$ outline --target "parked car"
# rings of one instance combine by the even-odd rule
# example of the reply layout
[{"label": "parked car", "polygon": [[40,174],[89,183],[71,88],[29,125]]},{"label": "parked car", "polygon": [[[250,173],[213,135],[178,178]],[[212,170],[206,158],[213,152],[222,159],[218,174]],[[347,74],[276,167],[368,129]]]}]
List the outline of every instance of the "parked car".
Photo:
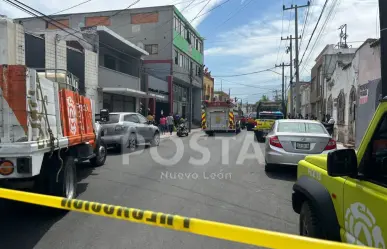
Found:
[{"label": "parked car", "polygon": [[298,162],[304,159],[306,155],[321,154],[327,154],[328,152],[336,150],[336,142],[321,123],[317,121],[309,120],[281,119],[283,120],[276,120],[271,130],[266,138],[265,145],[265,171],[270,171],[277,165],[290,165],[297,166]]},{"label": "parked car", "polygon": [[129,148],[130,151],[134,151],[138,144],[149,144],[149,143],[153,146],[158,146],[160,142],[160,135],[159,128],[154,125],[149,123],[147,119],[142,115],[138,113],[130,112],[114,112],[109,114],[109,119],[106,121],[100,121],[102,128],[104,133],[103,140],[108,147],[112,147],[113,146],[118,149],[121,148]]}]

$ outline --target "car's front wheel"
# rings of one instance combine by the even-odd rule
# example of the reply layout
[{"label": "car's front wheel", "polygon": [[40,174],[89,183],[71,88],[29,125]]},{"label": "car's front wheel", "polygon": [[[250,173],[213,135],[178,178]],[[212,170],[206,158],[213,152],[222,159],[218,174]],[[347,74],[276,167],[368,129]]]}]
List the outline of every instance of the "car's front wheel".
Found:
[{"label": "car's front wheel", "polygon": [[159,146],[160,142],[160,134],[159,132],[155,132],[155,133],[151,141],[151,146]]},{"label": "car's front wheel", "polygon": [[299,223],[300,235],[315,238],[321,239],[325,239],[325,233],[320,221],[315,210],[312,205],[309,201],[304,201],[302,205],[300,214]]}]

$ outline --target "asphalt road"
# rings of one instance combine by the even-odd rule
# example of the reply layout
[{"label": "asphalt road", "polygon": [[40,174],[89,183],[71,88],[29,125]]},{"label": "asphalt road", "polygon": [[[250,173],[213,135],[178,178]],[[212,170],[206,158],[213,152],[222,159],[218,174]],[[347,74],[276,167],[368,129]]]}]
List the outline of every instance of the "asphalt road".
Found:
[{"label": "asphalt road", "polygon": [[[295,234],[298,233],[298,217],[293,211],[291,205],[291,189],[296,177],[296,168],[282,169],[267,175],[264,170],[263,145],[254,141],[253,133],[244,131],[237,136],[230,134],[220,134],[210,138],[201,132],[197,132],[186,138],[170,140],[165,138],[158,148],[140,150],[132,154],[121,155],[110,153],[105,166],[94,169],[85,164],[79,167],[79,199],[101,202],[210,220]],[[44,249],[61,248],[99,248],[103,249],[112,248],[142,248],[190,249],[207,248],[250,248],[250,246],[165,229],[73,212],[68,213],[64,216],[54,218],[38,207],[19,203],[8,203],[1,210],[0,232],[1,236],[0,248],[40,248]],[[204,155],[197,151],[205,148]]]}]

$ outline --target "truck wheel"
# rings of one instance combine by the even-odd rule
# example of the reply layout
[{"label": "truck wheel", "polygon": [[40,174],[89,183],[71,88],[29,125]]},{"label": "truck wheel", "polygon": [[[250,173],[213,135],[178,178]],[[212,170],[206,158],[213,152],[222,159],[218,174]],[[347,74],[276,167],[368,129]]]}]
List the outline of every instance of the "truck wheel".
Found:
[{"label": "truck wheel", "polygon": [[[56,196],[68,198],[69,199],[77,197],[77,178],[75,162],[73,157],[68,155],[62,156],[63,166],[59,159],[57,153],[54,153],[51,158],[46,158],[44,161],[42,170],[36,181],[36,190],[40,193]],[[58,173],[59,169],[60,171],[59,176]]]},{"label": "truck wheel", "polygon": [[105,143],[101,140],[99,146],[100,147],[96,149],[96,155],[94,158],[90,159],[90,164],[91,162],[92,166],[97,167],[104,165],[105,161],[106,161],[107,153],[107,148]]},{"label": "truck wheel", "polygon": [[304,201],[302,205],[300,214],[299,223],[300,235],[315,238],[321,239],[325,239],[325,234],[321,224],[316,213],[316,212],[313,207],[309,201]]}]

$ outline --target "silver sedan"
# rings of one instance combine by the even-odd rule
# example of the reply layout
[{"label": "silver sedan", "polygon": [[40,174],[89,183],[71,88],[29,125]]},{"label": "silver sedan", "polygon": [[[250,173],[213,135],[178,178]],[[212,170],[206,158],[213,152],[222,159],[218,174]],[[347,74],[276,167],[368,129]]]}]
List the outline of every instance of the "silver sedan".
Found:
[{"label": "silver sedan", "polygon": [[292,165],[296,166],[300,160],[302,160],[308,155],[325,154],[336,149],[336,142],[330,135],[322,124],[318,121],[308,120],[282,119],[284,120],[277,120],[266,138],[265,149],[265,171],[270,171],[277,165]]},{"label": "silver sedan", "polygon": [[113,146],[117,148],[129,148],[129,151],[133,151],[138,144],[150,143],[151,145],[158,146],[160,142],[160,133],[158,127],[152,124],[148,123],[147,119],[139,113],[127,112],[115,112],[109,114],[109,120],[106,122],[101,122],[102,129],[104,133],[103,140],[107,146]]}]

